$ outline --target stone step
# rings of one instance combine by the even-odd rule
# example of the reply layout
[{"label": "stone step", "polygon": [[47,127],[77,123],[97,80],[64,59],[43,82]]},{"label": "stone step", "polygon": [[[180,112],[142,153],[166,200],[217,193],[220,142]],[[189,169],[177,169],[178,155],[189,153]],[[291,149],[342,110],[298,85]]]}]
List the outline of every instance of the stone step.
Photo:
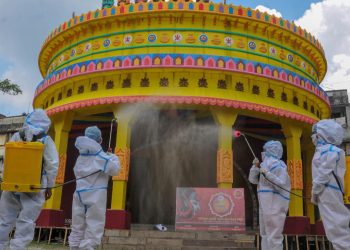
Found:
[{"label": "stone step", "polygon": [[123,249],[127,250],[132,249],[160,249],[178,250],[180,249],[185,250],[204,249],[202,250],[234,249],[251,250],[255,249],[254,240],[255,242],[255,232],[203,232],[181,231],[168,231],[164,232],[153,230],[134,229],[130,230],[106,230],[103,242],[103,249]]}]

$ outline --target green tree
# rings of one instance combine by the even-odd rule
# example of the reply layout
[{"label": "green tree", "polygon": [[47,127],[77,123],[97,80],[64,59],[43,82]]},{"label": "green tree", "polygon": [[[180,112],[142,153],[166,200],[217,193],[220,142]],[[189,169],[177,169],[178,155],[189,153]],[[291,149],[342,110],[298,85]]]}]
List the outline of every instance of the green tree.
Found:
[{"label": "green tree", "polygon": [[22,91],[19,85],[16,84],[11,82],[10,80],[6,79],[4,80],[0,80],[0,92],[5,93],[3,94],[15,95],[22,94]]}]

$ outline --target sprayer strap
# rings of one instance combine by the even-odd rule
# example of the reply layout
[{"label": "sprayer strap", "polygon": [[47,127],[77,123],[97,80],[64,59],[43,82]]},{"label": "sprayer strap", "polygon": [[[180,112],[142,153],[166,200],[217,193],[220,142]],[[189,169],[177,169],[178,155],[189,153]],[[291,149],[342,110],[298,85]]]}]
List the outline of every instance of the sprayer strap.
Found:
[{"label": "sprayer strap", "polygon": [[335,174],[333,170],[332,173],[332,174],[335,179],[340,190],[344,197],[344,195],[345,195],[340,183],[339,179],[338,178]]}]

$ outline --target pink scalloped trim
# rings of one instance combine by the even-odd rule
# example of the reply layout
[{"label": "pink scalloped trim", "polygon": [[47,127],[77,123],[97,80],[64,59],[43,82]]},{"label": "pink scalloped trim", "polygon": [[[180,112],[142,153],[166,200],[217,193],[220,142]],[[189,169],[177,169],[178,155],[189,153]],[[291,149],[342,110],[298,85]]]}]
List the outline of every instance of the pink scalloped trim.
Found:
[{"label": "pink scalloped trim", "polygon": [[311,124],[314,124],[317,120],[309,117],[292,112],[284,110],[263,105],[238,101],[223,99],[203,97],[196,97],[188,96],[190,97],[172,96],[154,96],[150,97],[144,96],[131,96],[127,97],[123,96],[124,97],[111,97],[92,99],[75,102],[67,104],[53,108],[47,110],[47,114],[51,116],[57,113],[81,108],[100,105],[116,103],[135,103],[140,102],[157,103],[166,104],[164,103],[179,104],[198,104],[205,105],[226,107],[231,108],[236,108],[272,114],[277,116],[290,118],[296,120]]}]

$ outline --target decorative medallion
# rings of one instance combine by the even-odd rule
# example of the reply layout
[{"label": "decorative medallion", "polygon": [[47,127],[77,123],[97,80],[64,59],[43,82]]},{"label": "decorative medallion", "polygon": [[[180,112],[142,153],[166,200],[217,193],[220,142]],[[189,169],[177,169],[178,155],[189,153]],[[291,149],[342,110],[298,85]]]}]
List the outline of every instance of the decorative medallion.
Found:
[{"label": "decorative medallion", "polygon": [[248,46],[251,50],[255,50],[256,48],[256,43],[254,41],[250,41],[248,42]]},{"label": "decorative medallion", "polygon": [[244,87],[243,83],[239,82],[237,82],[235,88],[236,91],[244,91]]},{"label": "decorative medallion", "polygon": [[203,77],[200,79],[199,79],[198,83],[198,87],[200,87],[207,88],[208,86],[207,80]]},{"label": "decorative medallion", "polygon": [[202,34],[200,35],[199,36],[199,42],[206,43],[208,40],[208,36],[206,34]]},{"label": "decorative medallion", "polygon": [[294,55],[288,54],[288,61],[292,63],[294,59],[293,56]]},{"label": "decorative medallion", "polygon": [[106,89],[112,89],[114,86],[114,82],[112,80],[109,80],[108,82],[107,80]]},{"label": "decorative medallion", "polygon": [[86,51],[84,52],[88,52],[91,48],[92,47],[91,43],[87,43],[85,46],[84,50]]},{"label": "decorative medallion", "polygon": [[219,36],[218,35],[214,35],[213,39],[210,41],[215,45],[220,45],[222,41],[221,40]]},{"label": "decorative medallion", "polygon": [[169,86],[169,82],[168,78],[167,78],[164,77],[160,79],[160,83],[159,83],[161,87],[168,87]]},{"label": "decorative medallion", "polygon": [[131,86],[131,82],[130,78],[125,78],[127,79],[123,79],[122,86],[124,88],[130,88]]},{"label": "decorative medallion", "polygon": [[303,60],[301,63],[302,68],[305,69],[306,69],[306,64]]},{"label": "decorative medallion", "polygon": [[183,36],[179,33],[175,33],[173,36],[173,41],[176,42],[181,42],[183,38]]},{"label": "decorative medallion", "polygon": [[109,39],[105,39],[103,42],[103,46],[106,48],[110,46],[111,42],[111,40]]},{"label": "decorative medallion", "polygon": [[149,87],[150,83],[149,78],[145,77],[141,79],[140,86],[143,87]]},{"label": "decorative medallion", "polygon": [[210,198],[209,205],[210,210],[212,214],[222,218],[231,214],[235,205],[234,204],[230,195],[221,192],[215,194]]},{"label": "decorative medallion", "polygon": [[261,43],[259,47],[259,51],[262,53],[266,53],[267,52],[267,48],[265,44],[266,43]]},{"label": "decorative medallion", "polygon": [[131,43],[133,39],[134,38],[130,35],[126,35],[123,40],[124,44],[128,44],[127,45]]},{"label": "decorative medallion", "polygon": [[188,87],[188,79],[186,78],[181,78],[179,82],[179,87]]},{"label": "decorative medallion", "polygon": [[273,47],[271,47],[270,50],[270,54],[274,56],[276,56],[276,49]]},{"label": "decorative medallion", "polygon": [[252,93],[258,95],[260,94],[260,90],[259,86],[255,85],[253,85],[252,89]]},{"label": "decorative medallion", "polygon": [[225,80],[219,79],[221,80],[218,80],[217,88],[222,89],[227,89],[227,84]]},{"label": "decorative medallion", "polygon": [[230,37],[225,37],[224,40],[225,45],[228,46],[232,46],[233,44],[233,39]]},{"label": "decorative medallion", "polygon": [[156,34],[149,34],[148,37],[148,42],[151,42],[152,43],[156,41],[157,39],[157,38]]},{"label": "decorative medallion", "polygon": [[76,53],[76,50],[74,49],[72,49],[70,54],[72,58]]},{"label": "decorative medallion", "polygon": [[196,40],[193,33],[189,33],[191,34],[188,34],[186,40],[184,40],[188,43],[195,43]]},{"label": "decorative medallion", "polygon": [[160,42],[163,43],[168,43],[170,40],[169,35],[166,33],[162,33],[160,37]]}]

